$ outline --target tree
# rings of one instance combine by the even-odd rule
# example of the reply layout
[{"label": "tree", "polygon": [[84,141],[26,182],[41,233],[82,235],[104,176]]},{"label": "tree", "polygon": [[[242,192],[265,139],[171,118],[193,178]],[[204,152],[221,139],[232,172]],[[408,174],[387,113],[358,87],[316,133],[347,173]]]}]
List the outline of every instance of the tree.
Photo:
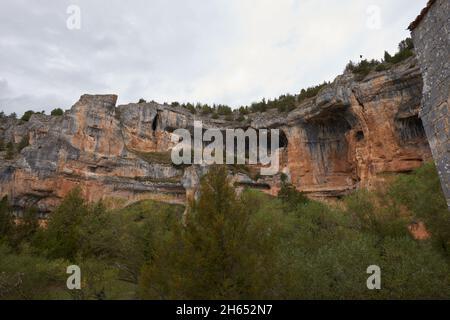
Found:
[{"label": "tree", "polygon": [[35,112],[31,110],[27,111],[26,111],[21,118],[22,121],[29,121],[31,117]]},{"label": "tree", "polygon": [[193,104],[189,103],[185,104],[187,105],[184,105],[187,110],[193,114],[197,113],[196,112],[195,106]]},{"label": "tree", "polygon": [[178,224],[174,238],[143,268],[140,279],[140,294],[142,298],[223,299],[264,298],[269,294],[265,290],[273,290],[272,281],[276,280],[272,267],[277,260],[275,256],[276,240],[276,223],[256,216],[255,206],[259,203],[245,193],[238,197],[227,175],[227,167],[211,167],[208,174],[202,179],[199,200],[192,203],[185,219],[185,225]]},{"label": "tree", "polygon": [[48,223],[48,227],[45,234],[45,241],[44,246],[48,253],[49,257],[54,258],[65,258],[73,262],[79,251],[81,240],[81,233],[80,226],[84,217],[88,214],[88,209],[81,194],[81,190],[79,188],[75,188],[69,193],[51,215]]},{"label": "tree", "polygon": [[10,160],[12,160],[14,158],[15,154],[15,149],[14,145],[11,141],[6,144],[6,152],[5,159]]},{"label": "tree", "polygon": [[37,232],[39,228],[38,209],[35,207],[30,207],[25,209],[18,221],[11,236],[11,246],[17,249],[24,243],[32,243]]},{"label": "tree", "polygon": [[5,239],[10,236],[13,229],[14,225],[13,217],[11,213],[11,209],[9,205],[8,198],[9,197],[5,196],[1,199],[0,204],[0,240]]},{"label": "tree", "polygon": [[296,206],[304,204],[308,202],[309,200],[303,193],[298,191],[293,185],[287,182],[287,178],[284,174],[281,178],[281,187],[278,196],[289,208],[295,208]]},{"label": "tree", "polygon": [[386,52],[385,50],[384,55],[384,60],[386,63],[390,63],[392,61],[392,57],[387,50]]},{"label": "tree", "polygon": [[398,46],[399,52],[401,52],[406,50],[410,50],[414,49],[414,45],[413,40],[409,37],[400,42]]},{"label": "tree", "polygon": [[17,151],[19,152],[23,151],[21,150],[23,149],[29,145],[29,137],[30,136],[27,135],[23,136],[19,143],[17,145]]},{"label": "tree", "polygon": [[65,113],[64,112],[61,108],[56,108],[51,111],[51,116],[61,116]]},{"label": "tree", "polygon": [[139,104],[146,103],[146,100],[142,98],[141,99],[140,98],[138,102]]}]

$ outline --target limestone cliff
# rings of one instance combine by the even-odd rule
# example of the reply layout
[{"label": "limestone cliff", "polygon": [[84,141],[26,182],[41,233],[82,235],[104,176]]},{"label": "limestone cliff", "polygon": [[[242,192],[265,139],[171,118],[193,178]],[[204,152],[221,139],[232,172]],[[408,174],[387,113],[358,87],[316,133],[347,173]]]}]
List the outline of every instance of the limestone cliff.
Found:
[{"label": "limestone cliff", "polygon": [[[0,125],[0,138],[5,142],[20,142],[25,136],[30,144],[12,159],[6,160],[4,151],[0,157],[0,195],[8,195],[17,209],[32,204],[37,206],[44,212],[49,212],[74,186],[80,186],[86,198],[93,201],[101,199],[122,199],[122,204],[144,199],[184,203],[186,195],[192,195],[205,168],[172,165],[170,158],[172,132],[177,128],[192,128],[194,119],[203,120],[206,127],[231,128],[277,128],[281,130],[281,172],[285,173],[296,187],[314,197],[339,197],[359,187],[371,187],[374,182],[382,180],[384,173],[406,172],[416,168],[431,155],[418,112],[421,104],[422,78],[415,60],[411,59],[387,71],[372,73],[363,80],[358,82],[350,72],[337,77],[334,82],[321,90],[317,96],[301,103],[291,112],[281,114],[274,110],[263,113],[250,114],[244,122],[216,120],[192,114],[183,108],[153,103],[132,104],[116,106],[116,95],[83,95],[77,103],[62,116],[33,115],[28,122],[7,118],[2,119]],[[232,170],[236,183],[262,189],[276,195],[280,182],[280,174],[269,177],[258,177],[252,168]]]}]

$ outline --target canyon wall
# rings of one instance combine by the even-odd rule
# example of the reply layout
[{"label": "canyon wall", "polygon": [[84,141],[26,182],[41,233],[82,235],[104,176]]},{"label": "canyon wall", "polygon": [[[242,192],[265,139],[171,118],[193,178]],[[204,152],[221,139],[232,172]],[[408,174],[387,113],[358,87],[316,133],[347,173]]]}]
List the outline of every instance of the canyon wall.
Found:
[{"label": "canyon wall", "polygon": [[275,110],[247,115],[243,121],[218,119],[193,114],[184,108],[158,104],[153,102],[115,106],[117,97],[113,95],[83,95],[77,103],[61,117],[35,114],[26,122],[8,117],[0,119],[0,138],[5,143],[26,140],[30,143],[12,158],[0,152],[0,195],[7,195],[17,209],[36,204],[43,213],[51,211],[72,188],[79,186],[89,201],[104,200],[122,206],[145,198],[184,204],[186,197],[194,194],[200,178],[208,168],[204,166],[174,166],[170,160],[171,136],[176,128],[192,129],[194,120],[203,120],[205,128],[253,128],[257,129],[274,128],[280,129],[281,163],[280,172],[273,176],[260,176],[256,166],[230,166],[230,171],[236,184],[261,189],[274,195],[279,191],[282,172],[300,190],[315,198],[340,197],[358,188],[370,188],[391,173],[408,172],[418,167],[432,156],[418,115],[422,97],[422,78],[416,60],[412,58],[386,71],[372,73],[360,82],[349,72],[335,78],[334,82],[322,89],[317,96],[298,104],[290,113],[281,113]]}]

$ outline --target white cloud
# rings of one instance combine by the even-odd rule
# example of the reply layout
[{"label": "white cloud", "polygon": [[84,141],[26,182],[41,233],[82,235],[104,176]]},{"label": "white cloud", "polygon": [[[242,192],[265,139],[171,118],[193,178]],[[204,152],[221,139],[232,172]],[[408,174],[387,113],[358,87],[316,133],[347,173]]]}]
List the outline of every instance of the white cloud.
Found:
[{"label": "white cloud", "polygon": [[[302,0],[213,0],[209,1],[197,0],[132,0],[125,2],[117,0],[28,1],[24,0],[1,0],[0,5],[0,107],[3,111],[20,113],[31,108],[38,110],[71,106],[82,93],[117,93],[121,104],[142,98],[160,101],[200,101],[210,103],[226,103],[236,107],[266,97],[271,98],[287,92],[296,93],[303,87],[332,79],[341,72],[349,59],[357,59],[361,54],[369,58],[381,58],[385,49],[395,52],[397,43],[408,35],[406,28],[425,4],[427,0]],[[78,31],[66,29],[66,9],[71,3],[81,7],[82,28]],[[367,10],[368,6],[379,6],[381,15],[380,29],[367,29]]]}]

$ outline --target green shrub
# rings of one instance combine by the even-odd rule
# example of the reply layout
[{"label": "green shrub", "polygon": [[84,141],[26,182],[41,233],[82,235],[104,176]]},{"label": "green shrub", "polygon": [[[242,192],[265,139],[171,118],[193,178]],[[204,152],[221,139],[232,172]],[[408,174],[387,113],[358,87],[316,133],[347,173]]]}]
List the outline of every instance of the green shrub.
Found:
[{"label": "green shrub", "polygon": [[29,145],[29,137],[30,136],[26,135],[25,136],[24,135],[18,144],[17,147],[17,152],[19,152],[19,154],[22,150],[23,149]]},{"label": "green shrub", "polygon": [[53,109],[51,112],[51,116],[61,116],[65,113],[64,112],[61,108],[55,108],[57,109]]},{"label": "green shrub", "polygon": [[14,227],[14,219],[9,205],[8,198],[9,197],[5,196],[1,199],[0,204],[0,244],[4,241],[9,241],[7,240],[11,237]]},{"label": "green shrub", "polygon": [[65,293],[67,276],[65,273],[66,269],[70,264],[62,260],[50,260],[40,256],[36,256],[29,253],[15,254],[8,248],[4,246],[0,246],[0,299],[5,300],[14,300],[19,299],[23,300],[38,299],[62,299],[70,297]]},{"label": "green shrub", "polygon": [[232,110],[229,106],[223,105],[219,105],[215,107],[215,109],[218,115],[223,115],[227,116],[228,115],[232,115]]},{"label": "green shrub", "polygon": [[442,191],[438,174],[434,163],[427,163],[412,174],[400,176],[390,188],[389,193],[390,197],[406,208],[413,214],[415,219],[423,221],[429,229],[432,235],[432,239],[436,247],[441,250],[448,256],[450,256],[450,222],[448,210],[445,198]]},{"label": "green shrub", "polygon": [[31,110],[27,111],[26,111],[21,118],[22,121],[29,121],[31,117],[35,112]]},{"label": "green shrub", "polygon": [[[257,203],[251,196],[245,193],[239,201],[227,177],[226,167],[210,168],[210,173],[202,179],[200,198],[193,205],[186,218],[186,228],[179,225],[174,234],[174,238],[167,242],[167,247],[160,252],[153,261],[149,261],[143,269],[140,279],[140,298],[151,298],[232,299],[259,297],[268,297],[273,284],[276,285],[273,269],[275,261],[274,257],[277,239],[274,229],[278,224],[267,216],[254,217],[252,207]],[[267,220],[274,223],[269,224]]]},{"label": "green shrub", "polygon": [[84,217],[86,217],[89,211],[88,207],[81,195],[81,189],[75,188],[65,197],[63,201],[52,213],[50,217],[42,246],[44,250],[50,258],[62,258],[70,261],[74,261],[80,250],[81,236],[81,231],[80,227]]},{"label": "green shrub", "polygon": [[10,160],[12,160],[16,154],[16,152],[14,144],[11,141],[6,144],[6,152],[5,159]]},{"label": "green shrub", "polygon": [[325,82],[321,84],[316,86],[310,87],[306,89],[302,89],[298,97],[298,102],[301,102],[307,99],[315,97],[320,91],[321,90],[328,85],[329,85],[329,82]]}]

